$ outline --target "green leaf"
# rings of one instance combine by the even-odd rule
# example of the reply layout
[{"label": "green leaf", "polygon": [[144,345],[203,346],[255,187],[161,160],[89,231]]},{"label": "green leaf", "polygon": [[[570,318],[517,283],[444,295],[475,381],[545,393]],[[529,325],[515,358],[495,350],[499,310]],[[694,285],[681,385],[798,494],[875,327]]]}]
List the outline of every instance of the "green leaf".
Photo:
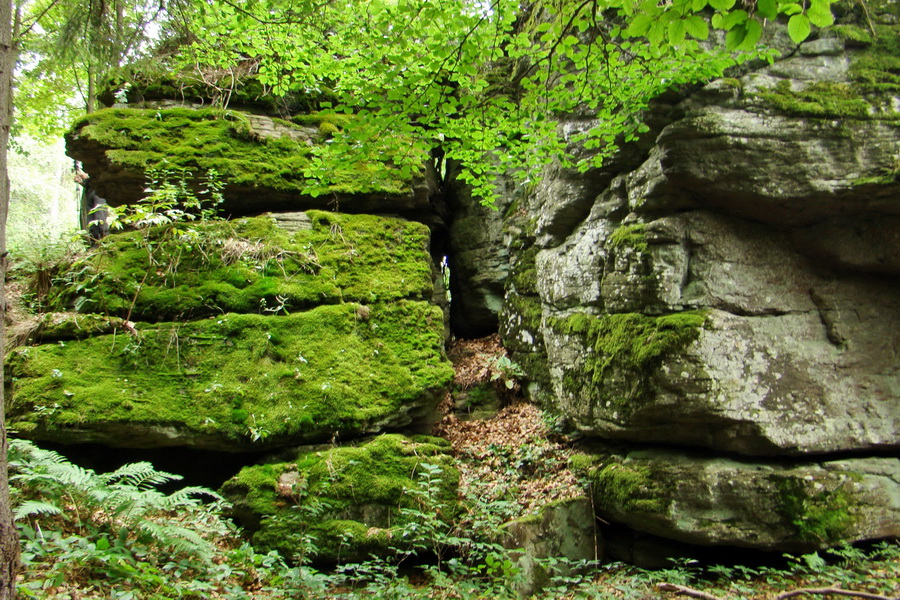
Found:
[{"label": "green leaf", "polygon": [[789,4],[779,4],[778,11],[785,15],[792,15],[802,13],[803,8],[800,4],[796,3],[791,3]]},{"label": "green leaf", "polygon": [[668,34],[670,42],[675,45],[678,45],[684,42],[685,36],[685,23],[681,20],[674,20],[668,24]]},{"label": "green leaf", "polygon": [[709,26],[703,18],[696,15],[692,15],[685,20],[685,29],[687,33],[696,39],[703,40],[708,39],[709,33]]},{"label": "green leaf", "polygon": [[828,5],[820,4],[812,4],[806,14],[811,24],[821,28],[828,27],[834,24],[834,17]]},{"label": "green leaf", "polygon": [[100,539],[96,541],[95,545],[96,549],[102,551],[106,550],[110,548],[110,544],[109,540],[105,537],[101,537]]},{"label": "green leaf", "polygon": [[744,42],[747,31],[743,24],[740,24],[733,27],[726,35],[726,48],[730,50],[736,50]]},{"label": "green leaf", "polygon": [[777,18],[777,5],[776,0],[757,0],[757,13],[765,19],[773,20]]},{"label": "green leaf", "polygon": [[709,0],[709,6],[717,10],[723,11],[731,9],[734,5],[736,0]]},{"label": "green leaf", "polygon": [[798,44],[804,41],[809,35],[811,31],[810,22],[807,16],[803,14],[798,14],[791,17],[788,23],[788,33],[794,43]]},{"label": "green leaf", "polygon": [[645,13],[641,13],[636,15],[627,29],[622,33],[629,37],[635,37],[645,35],[649,29],[653,22],[653,20],[651,16]]},{"label": "green leaf", "polygon": [[707,0],[692,0],[691,10],[694,12],[698,12],[702,10],[707,6],[708,2]]},{"label": "green leaf", "polygon": [[721,27],[726,30],[731,30],[736,26],[746,21],[748,17],[747,11],[737,10],[726,15],[723,20]]},{"label": "green leaf", "polygon": [[756,46],[762,36],[763,30],[761,23],[755,19],[750,19],[743,25],[746,29],[746,35],[741,45],[741,49],[746,50],[750,50]]}]

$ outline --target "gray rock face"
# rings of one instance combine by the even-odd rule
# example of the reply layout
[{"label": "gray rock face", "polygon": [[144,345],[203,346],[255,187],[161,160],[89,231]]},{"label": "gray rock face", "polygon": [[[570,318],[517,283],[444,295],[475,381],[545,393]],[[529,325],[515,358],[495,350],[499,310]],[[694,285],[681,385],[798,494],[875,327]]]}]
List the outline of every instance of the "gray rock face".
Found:
[{"label": "gray rock face", "polygon": [[[536,515],[515,520],[506,524],[504,544],[507,548],[514,550],[513,557],[521,573],[522,582],[518,590],[521,595],[528,596],[547,586],[552,576],[567,576],[573,573],[572,563],[599,560],[602,552],[602,539],[596,529],[593,508],[589,498],[580,497],[551,504],[545,507]],[[541,559],[566,559],[570,564],[561,562],[553,568],[541,563]]]},{"label": "gray rock face", "polygon": [[862,540],[896,536],[900,530],[900,460],[892,458],[851,459],[818,463],[767,464],[668,451],[645,450],[607,459],[593,473],[595,503],[601,515],[626,523],[638,530],[694,544],[739,546],[759,549],[804,552],[825,547],[845,539]]},{"label": "gray rock face", "polygon": [[[895,534],[899,528],[897,460],[885,458],[832,460],[847,453],[892,452],[900,447],[900,201],[897,158],[900,154],[900,95],[868,84],[859,74],[883,57],[884,47],[848,48],[837,38],[807,43],[789,58],[736,78],[714,81],[670,109],[654,145],[636,160],[634,147],[612,167],[581,180],[567,172],[552,172],[525,202],[535,216],[532,230],[513,239],[529,242],[511,255],[511,264],[532,262],[534,289],[522,291],[513,276],[508,284],[501,333],[534,380],[543,382],[538,398],[554,407],[585,436],[623,442],[634,449],[657,443],[689,448],[685,453],[636,451],[618,463],[634,466],[626,495],[609,486],[595,500],[606,518],[651,534],[684,542],[790,551]],[[838,523],[793,513],[799,505],[849,514]],[[789,494],[811,500],[792,504]],[[733,458],[755,456],[753,464]],[[573,131],[589,124],[568,123]]]}]

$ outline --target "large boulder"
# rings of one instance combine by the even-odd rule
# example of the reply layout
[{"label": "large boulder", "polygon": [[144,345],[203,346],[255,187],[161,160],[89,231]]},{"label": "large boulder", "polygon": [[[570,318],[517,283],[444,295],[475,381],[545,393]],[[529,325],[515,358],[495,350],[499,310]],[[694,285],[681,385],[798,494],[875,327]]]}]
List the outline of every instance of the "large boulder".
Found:
[{"label": "large boulder", "polygon": [[268,211],[304,210],[326,207],[353,213],[400,214],[425,220],[431,217],[429,198],[435,190],[435,178],[427,168],[427,153],[420,149],[418,167],[404,170],[393,161],[395,153],[407,158],[411,144],[390,140],[364,157],[346,157],[336,165],[326,166],[318,162],[318,155],[334,133],[355,124],[344,116],[301,115],[293,122],[239,111],[210,108],[169,107],[165,108],[114,108],[97,111],[78,120],[66,138],[68,154],[82,163],[96,192],[112,206],[134,203],[144,196],[148,171],[165,169],[178,173],[186,171],[194,183],[211,174],[223,187],[224,201],[222,209],[230,215],[253,215]]},{"label": "large boulder", "polygon": [[228,451],[241,451],[346,438],[403,426],[431,411],[448,387],[454,373],[444,354],[444,314],[430,300],[433,293],[427,227],[398,219],[311,212],[296,233],[285,233],[268,215],[240,222],[209,221],[113,235],[58,276],[69,283],[48,300],[62,312],[43,319],[30,344],[14,349],[8,361],[13,382],[9,421],[24,437],[59,442],[92,442],[131,447],[187,446]]},{"label": "large boulder", "polygon": [[692,544],[736,546],[764,550],[806,552],[851,540],[864,540],[894,537],[900,533],[900,460],[893,458],[857,458],[820,462],[765,463],[666,450],[640,450],[621,455],[612,455],[600,461],[590,475],[595,504],[602,517],[627,524],[637,530]]},{"label": "large boulder", "polygon": [[[888,3],[871,12],[877,34],[845,23],[771,65],[758,65],[656,104],[650,137],[637,141],[601,169],[581,175],[557,167],[521,201],[529,218],[507,216],[511,270],[501,317],[501,334],[534,383],[528,390],[587,438],[614,440],[632,450],[596,470],[595,501],[604,519],[681,542],[793,551],[896,534],[898,528],[896,460],[887,457],[900,446],[900,376],[894,354],[900,340],[900,216],[898,167],[900,122],[896,53],[900,38],[896,5]],[[565,131],[581,132],[592,124],[574,119],[561,124]],[[651,450],[647,447],[681,446],[685,452]]]},{"label": "large boulder", "polygon": [[359,446],[301,449],[287,461],[270,462],[245,468],[223,485],[221,492],[233,505],[232,511],[251,535],[254,546],[262,550],[277,550],[288,558],[329,563],[363,561],[373,556],[383,556],[432,549],[439,540],[440,530],[447,528],[458,510],[457,493],[459,474],[449,453],[449,443],[442,439],[427,437],[408,438],[397,434],[385,434]]}]

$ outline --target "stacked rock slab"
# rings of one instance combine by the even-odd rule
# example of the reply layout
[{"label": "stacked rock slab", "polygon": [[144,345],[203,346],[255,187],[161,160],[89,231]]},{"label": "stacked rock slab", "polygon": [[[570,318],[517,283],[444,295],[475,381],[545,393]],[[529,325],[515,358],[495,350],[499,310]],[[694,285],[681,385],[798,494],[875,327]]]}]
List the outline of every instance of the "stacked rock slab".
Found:
[{"label": "stacked rock slab", "polygon": [[[537,381],[546,381],[537,391],[587,437],[617,443],[595,466],[595,503],[602,517],[663,537],[693,543],[797,552],[843,542],[894,536],[900,532],[900,363],[896,360],[900,339],[900,82],[897,78],[898,18],[896,6],[885,4],[873,16],[875,32],[842,24],[826,37],[806,43],[786,58],[733,79],[715,80],[668,109],[668,121],[641,159],[614,173],[598,188],[565,171],[553,175],[525,200],[530,223],[510,221],[522,249],[511,256],[520,273],[534,269],[534,291],[510,281],[500,330]],[[566,126],[576,130],[590,124],[570,121]]]},{"label": "stacked rock slab", "polygon": [[[10,424],[21,435],[38,440],[145,448],[175,446],[237,452],[349,439],[407,425],[433,410],[453,376],[444,352],[445,314],[435,302],[434,270],[429,251],[431,233],[425,224],[397,217],[305,210],[317,200],[303,194],[303,164],[311,160],[309,148],[325,135],[313,127],[230,110],[175,108],[113,108],[82,119],[68,137],[70,154],[82,162],[96,188],[116,206],[135,201],[149,178],[175,189],[186,176],[181,195],[203,187],[204,176],[223,188],[226,209],[243,214],[280,207],[294,211],[233,220],[189,220],[110,235],[60,273],[45,302],[54,312],[44,317],[27,344],[16,349],[9,360],[13,382]],[[416,213],[428,175],[399,175],[387,164],[358,164],[334,181],[334,194],[316,202],[324,209],[331,201],[362,212],[375,201],[383,213]],[[303,123],[328,120],[308,115]]]}]

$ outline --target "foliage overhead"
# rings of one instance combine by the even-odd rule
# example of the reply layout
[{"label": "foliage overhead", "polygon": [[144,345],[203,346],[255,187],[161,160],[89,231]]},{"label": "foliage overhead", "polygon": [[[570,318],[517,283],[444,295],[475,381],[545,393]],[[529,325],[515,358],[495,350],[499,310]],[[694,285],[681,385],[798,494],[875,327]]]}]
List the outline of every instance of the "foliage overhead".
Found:
[{"label": "foliage overhead", "polygon": [[[193,44],[182,49],[182,67],[196,67],[208,76],[251,72],[277,96],[297,92],[319,95],[319,110],[355,114],[373,127],[337,133],[330,144],[316,151],[324,186],[330,164],[353,159],[359,149],[388,133],[427,142],[451,164],[463,166],[458,177],[473,186],[475,194],[489,202],[493,197],[493,178],[499,173],[513,171],[524,183],[553,161],[584,170],[600,165],[617,147],[647,131],[639,116],[650,100],[673,86],[705,80],[750,57],[774,55],[759,48],[766,22],[788,17],[788,31],[795,44],[809,37],[811,26],[824,27],[832,24],[831,0],[796,2],[716,0],[539,0],[524,5],[516,0],[379,0],[362,4],[353,1],[277,0],[244,4],[221,0],[198,0],[193,15],[183,23],[193,32]],[[552,117],[572,113],[596,117],[592,129],[566,134]],[[568,151],[572,142],[579,142],[589,151],[577,157]]]}]

